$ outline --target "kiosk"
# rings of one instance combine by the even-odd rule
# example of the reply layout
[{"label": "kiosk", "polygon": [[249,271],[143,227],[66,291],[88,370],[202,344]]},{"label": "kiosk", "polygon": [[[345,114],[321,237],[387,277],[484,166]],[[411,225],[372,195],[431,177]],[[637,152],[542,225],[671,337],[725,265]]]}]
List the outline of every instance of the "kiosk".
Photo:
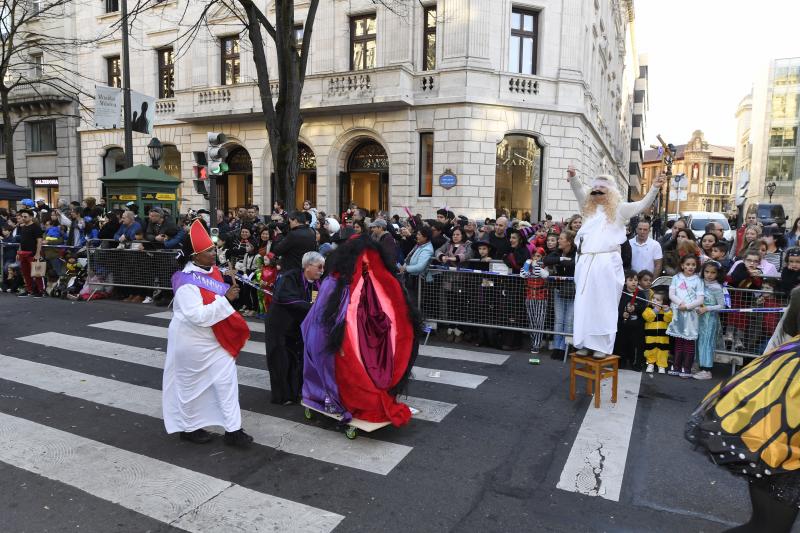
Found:
[{"label": "kiosk", "polygon": [[152,207],[157,206],[169,212],[172,219],[177,219],[179,212],[178,190],[182,180],[145,165],[137,165],[130,168],[119,171],[100,178],[105,186],[107,209],[125,209],[127,203],[133,202],[138,205],[140,216],[145,217]]}]

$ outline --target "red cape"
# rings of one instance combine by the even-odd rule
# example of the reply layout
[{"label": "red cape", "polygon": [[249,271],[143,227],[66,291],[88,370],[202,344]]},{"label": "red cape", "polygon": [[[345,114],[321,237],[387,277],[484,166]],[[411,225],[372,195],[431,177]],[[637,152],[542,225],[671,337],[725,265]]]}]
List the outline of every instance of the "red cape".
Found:
[{"label": "red cape", "polygon": [[[238,312],[235,312],[223,320],[211,326],[218,342],[232,357],[236,358],[241,350],[249,339],[250,333],[249,327],[244,319]],[[200,287],[200,291],[204,306],[215,302],[216,296],[213,292]],[[223,282],[222,276],[218,268],[215,265],[212,269],[210,276],[217,281]]]}]

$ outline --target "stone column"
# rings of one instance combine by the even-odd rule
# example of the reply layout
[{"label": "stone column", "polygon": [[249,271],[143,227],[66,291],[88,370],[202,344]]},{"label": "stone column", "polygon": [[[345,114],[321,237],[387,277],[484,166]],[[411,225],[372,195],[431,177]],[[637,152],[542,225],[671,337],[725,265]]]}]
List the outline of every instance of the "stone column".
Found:
[{"label": "stone column", "polygon": [[584,26],[582,14],[584,7],[590,3],[580,0],[562,0],[561,35],[561,43],[560,58],[558,68],[559,78],[563,78],[579,80],[583,77],[581,52],[584,48],[580,38],[584,33]]}]

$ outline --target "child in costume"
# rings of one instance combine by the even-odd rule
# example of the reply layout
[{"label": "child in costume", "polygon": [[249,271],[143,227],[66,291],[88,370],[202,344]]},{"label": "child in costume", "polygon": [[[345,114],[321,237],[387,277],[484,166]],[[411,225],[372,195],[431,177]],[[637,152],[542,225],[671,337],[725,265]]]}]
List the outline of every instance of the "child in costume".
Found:
[{"label": "child in costume", "polygon": [[704,289],[703,282],[697,274],[698,259],[693,253],[681,256],[680,263],[681,272],[673,276],[669,291],[671,305],[673,312],[673,319],[668,326],[667,334],[675,339],[674,356],[672,369],[667,373],[685,378],[691,377],[691,371],[695,355],[696,341],[698,337],[699,319],[695,309],[704,303]]},{"label": "child in costume", "polygon": [[642,315],[646,308],[646,304],[639,296],[638,278],[636,272],[628,269],[625,273],[625,286],[619,301],[618,312],[618,328],[615,343],[614,353],[620,357],[620,368],[632,367],[641,356],[642,350],[644,329]]},{"label": "child in costume", "polygon": [[259,281],[261,288],[269,292],[267,293],[259,291],[260,307],[261,314],[266,314],[272,301],[272,295],[279,271],[275,262],[275,253],[269,252],[263,256],[263,263],[259,275]]},{"label": "child in costume", "polygon": [[647,363],[646,372],[653,373],[657,365],[659,374],[665,374],[668,363],[670,339],[666,334],[668,326],[672,319],[673,313],[668,304],[665,295],[660,292],[655,292],[651,298],[651,303],[642,314],[644,322],[644,355]]},{"label": "child in costume", "polygon": [[520,275],[526,279],[526,299],[525,304],[530,328],[532,328],[530,335],[531,346],[530,350],[532,354],[539,354],[543,335],[541,331],[534,331],[543,329],[549,301],[549,291],[546,285],[549,272],[541,263],[544,253],[543,248],[535,248],[532,259],[526,261]]},{"label": "child in costume", "polygon": [[719,263],[712,259],[708,259],[701,269],[701,274],[704,284],[704,303],[695,310],[699,316],[699,331],[697,343],[697,354],[700,371],[693,375],[694,379],[702,380],[711,379],[718,332],[720,328],[720,317],[717,311],[725,307],[725,302],[722,284],[724,277]]},{"label": "child in costume", "polygon": [[648,301],[651,300],[654,292],[652,288],[654,277],[653,273],[648,270],[642,270],[637,274],[639,291],[640,296]]}]

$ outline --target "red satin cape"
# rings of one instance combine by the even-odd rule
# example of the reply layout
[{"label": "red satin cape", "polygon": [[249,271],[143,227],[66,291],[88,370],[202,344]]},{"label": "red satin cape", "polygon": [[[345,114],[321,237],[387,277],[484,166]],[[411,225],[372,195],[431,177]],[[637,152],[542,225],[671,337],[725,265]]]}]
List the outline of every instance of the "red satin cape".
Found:
[{"label": "red satin cape", "polygon": [[[211,326],[217,340],[220,344],[232,357],[236,358],[241,350],[249,339],[250,333],[249,327],[244,319],[238,312],[235,312],[225,319]],[[204,305],[208,305],[214,302],[216,298],[216,294],[199,286],[202,299]],[[224,282],[222,276],[218,268],[214,266],[209,276],[220,282]]]}]

